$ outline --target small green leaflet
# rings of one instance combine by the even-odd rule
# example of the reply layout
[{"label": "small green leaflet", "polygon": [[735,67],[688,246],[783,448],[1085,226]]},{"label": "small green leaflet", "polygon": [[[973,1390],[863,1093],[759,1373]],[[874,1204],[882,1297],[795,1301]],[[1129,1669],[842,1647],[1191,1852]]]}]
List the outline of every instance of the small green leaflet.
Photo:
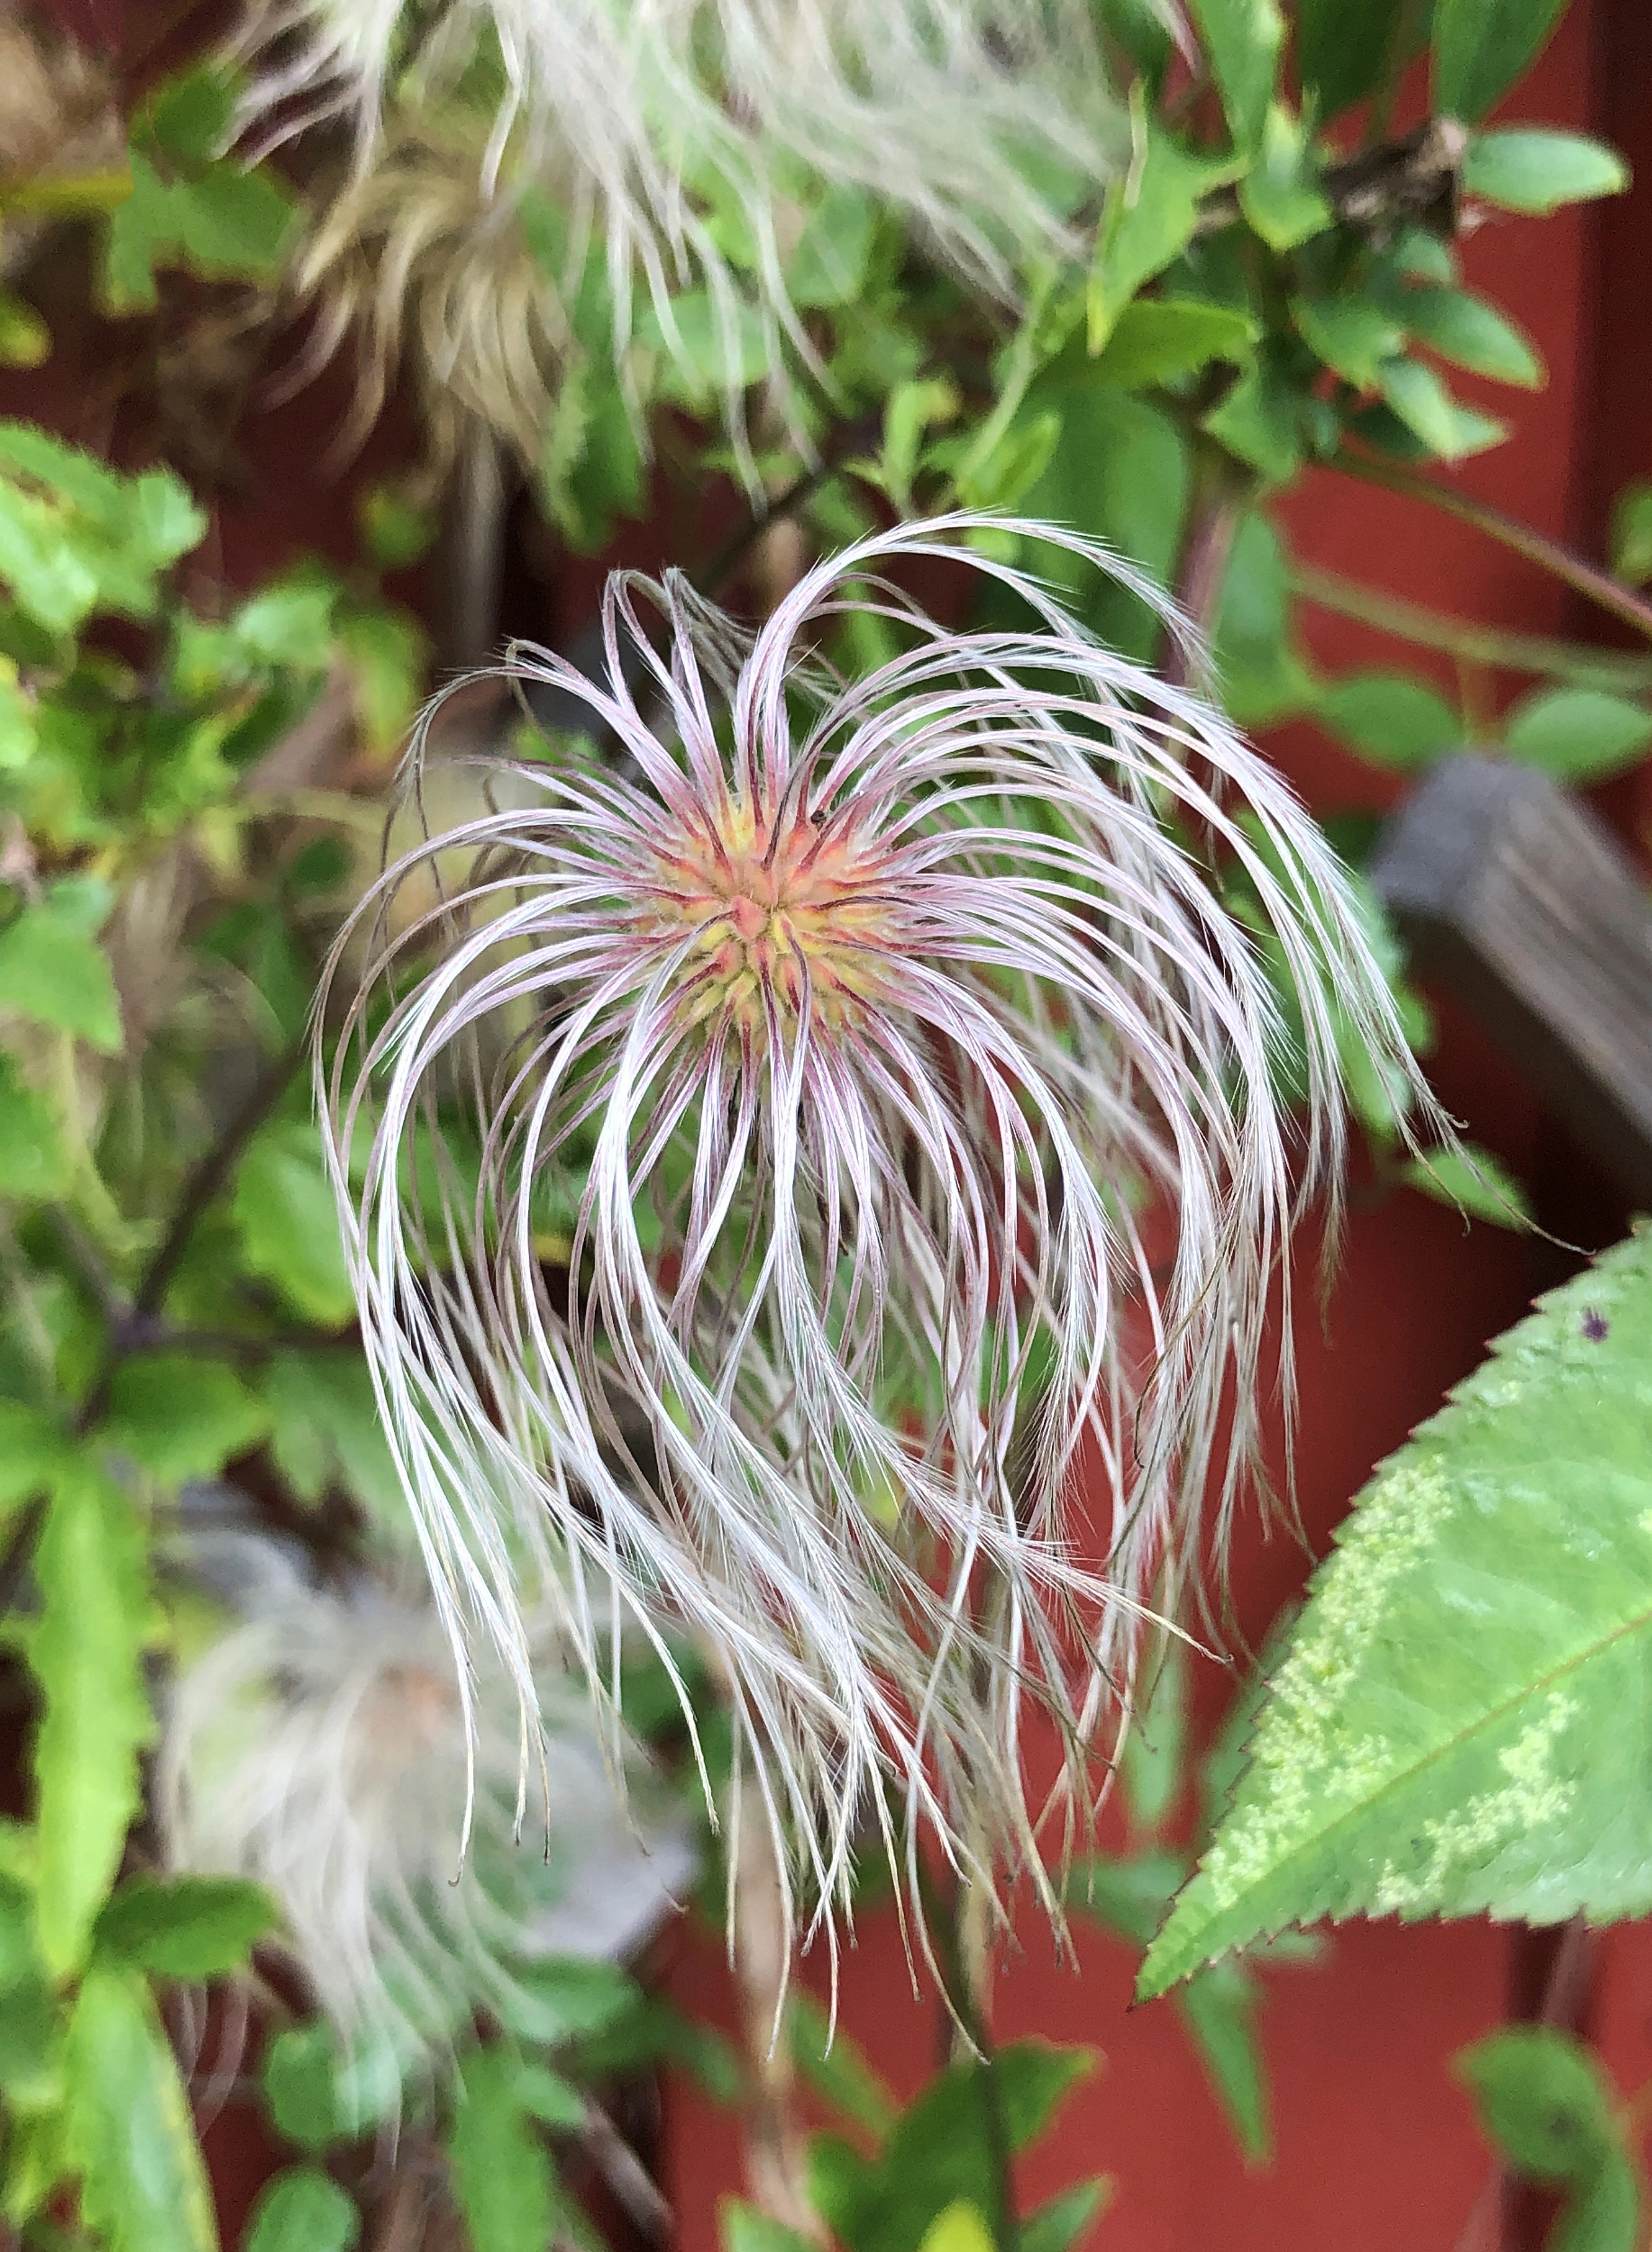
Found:
[{"label": "small green leaflet", "polygon": [[1303,86],[1315,91],[1319,117],[1328,119],[1373,92],[1379,84],[1394,38],[1408,33],[1407,45],[1413,50],[1427,37],[1427,8],[1417,9],[1412,0],[1298,0],[1295,10],[1296,59]]},{"label": "small green leaflet", "polygon": [[1409,1186],[1471,1217],[1515,1230],[1532,1225],[1532,1213],[1524,1188],[1489,1152],[1472,1143],[1463,1143],[1455,1150],[1437,1150],[1406,1163],[1400,1176]]},{"label": "small green leaflet", "polygon": [[1505,722],[1504,739],[1509,754],[1522,763],[1538,768],[1556,780],[1577,787],[1608,779],[1638,764],[1652,743],[1652,716],[1643,705],[1593,689],[1557,688],[1536,691],[1516,705]]},{"label": "small green leaflet", "polygon": [[94,1968],[83,1980],[70,2021],[65,2054],[67,2155],[82,2180],[81,2209],[86,2221],[112,2252],[217,2252],[218,2236],[205,2171],[185,2093],[146,1986],[135,1973]]},{"label": "small green leaflet", "polygon": [[276,1119],[254,1136],[238,1171],[233,1209],[241,1236],[243,1262],[249,1272],[274,1283],[299,1313],[330,1328],[341,1326],[353,1316],[356,1303],[345,1266],[336,1202],[324,1165],[319,1136],[307,1119]]},{"label": "small green leaflet", "polygon": [[455,2197],[466,2225],[473,2252],[544,2252],[552,2237],[559,2201],[552,2161],[519,2096],[515,2059],[499,2047],[475,2050],[466,2060],[447,2147]]},{"label": "small green leaflet", "polygon": [[1410,676],[1375,670],[1348,676],[1321,689],[1315,708],[1321,723],[1367,761],[1385,769],[1406,772],[1422,769],[1462,745],[1464,727],[1453,706],[1434,690]]},{"label": "small green leaflet", "polygon": [[351,2252],[360,2238],[361,2216],[352,2200],[330,2177],[312,2166],[295,2166],[281,2171],[266,2186],[252,2214],[244,2242],[246,2252]]},{"label": "small green leaflet", "polygon": [[142,1532],[131,1499],[89,1463],[80,1459],[59,1471],[35,1557],[43,1609],[30,1645],[30,1663],[41,1689],[44,1708],[34,1746],[39,1859],[38,1931],[47,1966],[58,1975],[73,1969],[83,1959],[92,1927],[120,1863],[128,1830],[139,1802],[138,1751],[152,1734],[152,1717],[142,1675],[141,1651],[146,1595]]},{"label": "small green leaflet", "polygon": [[726,2197],[718,2201],[718,2218],[725,2252],[819,2252],[816,2242],[739,2199]]},{"label": "small green leaflet", "polygon": [[1272,93],[1286,24],[1275,0],[1191,0],[1192,10],[1236,145],[1249,149],[1260,140]]},{"label": "small green leaflet", "polygon": [[52,895],[25,907],[0,933],[0,1011],[8,1011],[79,1038],[103,1053],[118,1053],[123,1039],[118,999],[107,956],[74,915],[64,913]]},{"label": "small green leaflet", "polygon": [[128,1879],[101,1911],[93,1932],[96,1952],[155,1976],[189,1981],[205,1981],[246,1964],[253,1945],[270,1929],[275,1920],[274,1903],[262,1887],[241,1879],[188,1875],[165,1879],[141,1873]]},{"label": "small green leaflet", "polygon": [[1331,226],[1335,220],[1331,207],[1315,184],[1311,139],[1303,124],[1280,103],[1267,105],[1260,161],[1239,183],[1239,197],[1245,217],[1257,234],[1275,252],[1287,252]]},{"label": "small green leaflet", "polygon": [[1463,184],[1470,192],[1503,208],[1532,215],[1545,215],[1567,205],[1624,192],[1629,184],[1629,169],[1614,149],[1586,136],[1544,129],[1521,128],[1478,136],[1470,145],[1463,164]]},{"label": "small green leaflet", "polygon": [[1433,36],[1433,108],[1440,115],[1473,123],[1488,112],[1527,70],[1544,45],[1565,0],[1436,0]]},{"label": "small green leaflet", "polygon": [[1140,286],[1167,268],[1192,238],[1202,198],[1236,178],[1244,168],[1242,159],[1204,157],[1189,152],[1146,116],[1133,94],[1133,106],[1145,154],[1128,178],[1109,189],[1086,296],[1091,352],[1101,351]]},{"label": "small green leaflet", "polygon": [[1249,315],[1197,299],[1140,298],[1128,305],[1094,365],[1095,378],[1128,390],[1141,389],[1192,374],[1216,358],[1243,365],[1253,355],[1257,330]]},{"label": "small green leaflet", "polygon": [[1596,2059],[1573,2037],[1548,2026],[1524,2026],[1503,2028],[1460,2054],[1454,2065],[1475,2096],[1483,2130],[1515,2171],[1547,2186],[1563,2186],[1570,2192],[1562,2218],[1547,2241],[1551,2252],[1635,2252],[1641,2242],[1645,2185],[1619,2122],[1616,2096]]},{"label": "small green leaflet", "polygon": [[110,1417],[101,1434],[105,1442],[169,1484],[215,1474],[230,1460],[257,1444],[270,1429],[269,1410],[227,1366],[181,1352],[160,1352],[135,1357],[123,1364],[114,1381]]},{"label": "small green leaflet", "polygon": [[1384,365],[1401,351],[1406,337],[1391,304],[1345,294],[1316,299],[1302,295],[1292,300],[1291,311],[1297,330],[1322,361],[1346,381],[1363,391],[1376,388]]},{"label": "small green leaflet", "polygon": [[1146,1961],[1138,1991],[1155,1995],[1216,1957],[1294,1924],[1357,1914],[1612,1920],[1652,1908],[1652,1797],[1636,1732],[1621,1716],[1641,1709],[1652,1633],[1652,1237],[1640,1232],[1540,1304],[1377,1476],[1340,1533],[1276,1673],[1233,1804]]},{"label": "small green leaflet", "polygon": [[62,1195],[69,1184],[70,1169],[52,1104],[21,1080],[13,1059],[0,1051],[0,1198],[46,1199]]},{"label": "small green leaflet", "polygon": [[1496,380],[1526,388],[1539,388],[1545,379],[1542,363],[1530,342],[1501,312],[1481,298],[1454,288],[1421,287],[1406,291],[1398,302],[1410,334],[1451,364]]},{"label": "small green leaflet", "polygon": [[1613,504],[1611,531],[1611,556],[1613,573],[1632,586],[1642,586],[1652,578],[1652,480],[1635,479],[1620,490]]}]

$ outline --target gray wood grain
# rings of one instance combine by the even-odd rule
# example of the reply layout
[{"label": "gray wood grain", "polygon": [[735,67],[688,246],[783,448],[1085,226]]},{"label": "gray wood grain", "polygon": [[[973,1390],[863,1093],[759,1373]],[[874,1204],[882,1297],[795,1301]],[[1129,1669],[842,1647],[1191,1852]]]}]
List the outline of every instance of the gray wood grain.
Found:
[{"label": "gray wood grain", "polygon": [[1461,1004],[1510,1057],[1574,1136],[1637,1201],[1652,1206],[1652,899],[1634,862],[1590,810],[1542,775],[1504,761],[1465,754],[1442,763],[1405,802],[1385,827],[1371,873],[1410,944],[1419,970]]}]

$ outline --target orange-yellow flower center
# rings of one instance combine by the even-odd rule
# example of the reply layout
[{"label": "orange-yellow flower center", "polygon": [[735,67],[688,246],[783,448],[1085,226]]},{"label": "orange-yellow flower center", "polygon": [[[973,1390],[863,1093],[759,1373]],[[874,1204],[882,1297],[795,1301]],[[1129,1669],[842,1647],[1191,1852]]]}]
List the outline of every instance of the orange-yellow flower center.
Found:
[{"label": "orange-yellow flower center", "polygon": [[894,928],[886,888],[888,857],[857,840],[850,827],[825,832],[807,818],[791,818],[779,834],[736,804],[716,835],[686,837],[679,849],[662,858],[657,902],[664,936],[694,935],[693,986],[697,1015],[725,1010],[760,1018],[767,996],[794,1014],[806,1004],[831,1021],[876,990]]}]

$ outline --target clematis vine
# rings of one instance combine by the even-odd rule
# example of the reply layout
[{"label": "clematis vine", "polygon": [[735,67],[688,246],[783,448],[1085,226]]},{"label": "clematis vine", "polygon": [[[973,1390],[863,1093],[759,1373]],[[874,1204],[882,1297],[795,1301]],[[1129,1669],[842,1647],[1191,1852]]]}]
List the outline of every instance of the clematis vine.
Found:
[{"label": "clematis vine", "polygon": [[[1037,1820],[1025,1777],[1029,1715],[1052,1721],[1081,1802],[1091,1744],[1127,1699],[1138,1621],[1191,1560],[1206,1514],[1225,1527],[1258,1450],[1270,1291],[1309,1199],[1336,1203],[1345,1151],[1337,1042],[1356,1039],[1437,1125],[1339,865],[1286,784],[1205,700],[1107,648],[961,514],[878,534],[809,570],[753,635],[672,574],[609,580],[603,680],[520,648],[508,669],[577,699],[622,754],[607,764],[558,753],[500,768],[496,806],[400,853],[364,899],[331,959],[321,1009],[344,1032],[323,1085],[330,1162],[380,1405],[449,1632],[502,1652],[527,1710],[535,1695],[519,1589],[552,1604],[600,1701],[618,1695],[603,1655],[633,1621],[667,1659],[691,1640],[720,1673],[737,1729],[737,1767],[775,1837],[792,1907],[830,1918],[869,1830],[915,1884],[925,1831],[982,1883],[1001,1855],[1038,1867]],[[927,616],[889,575],[909,563],[991,596],[1014,623],[960,631]],[[1161,593],[1094,546],[1042,525],[989,525],[1126,583],[1183,643],[1187,631]],[[857,678],[832,670],[833,634],[848,627],[886,653]],[[1274,1091],[1287,1039],[1278,978],[1291,1004],[1300,1110]],[[1290,1392],[1288,1282],[1275,1374]],[[443,1160],[468,1116],[474,1167]],[[405,780],[416,805],[427,750],[420,739]]]}]

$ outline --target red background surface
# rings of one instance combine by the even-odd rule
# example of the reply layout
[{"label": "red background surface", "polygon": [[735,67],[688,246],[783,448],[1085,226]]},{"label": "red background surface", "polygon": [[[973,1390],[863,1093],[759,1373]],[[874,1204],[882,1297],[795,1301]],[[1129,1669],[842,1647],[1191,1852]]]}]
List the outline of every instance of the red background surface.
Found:
[{"label": "red background surface", "polygon": [[[1116,2186],[1093,2242],[1114,2252],[1451,2252],[1485,2176],[1488,2158],[1448,2067],[1452,2053],[1527,2000],[1540,1964],[1529,1942],[1483,1924],[1405,1929],[1392,1922],[1341,1929],[1322,1965],[1271,1973],[1262,2024],[1274,2087],[1278,2156],[1269,2171],[1246,2173],[1170,2008],[1128,2009],[1129,1957],[1108,1940],[1079,1934],[1077,1968],[1053,1963],[1048,1936],[1029,1919],[997,1989],[998,2032],[1098,2045],[1107,2060],[1024,2171],[1024,2194],[1036,2199],[1100,2169]],[[1464,488],[1598,555],[1613,490],[1652,465],[1646,371],[1652,363],[1652,12],[1645,0],[1573,0],[1560,32],[1506,114],[1603,132],[1637,160],[1642,185],[1615,205],[1541,221],[1493,219],[1465,246],[1466,275],[1531,332],[1551,371],[1544,392],[1485,391],[1484,405],[1513,424],[1514,441],[1455,472]],[[1306,1542],[1247,1525],[1233,1561],[1238,1620],[1253,1644],[1294,1592],[1364,1478],[1476,1361],[1488,1338],[1520,1315],[1540,1277],[1526,1245],[1403,1193],[1354,1215],[1323,1329],[1311,1287],[1299,1292],[1300,1498]],[[1559,587],[1474,531],[1415,504],[1316,471],[1284,511],[1297,553],[1348,576],[1479,622],[1593,636],[1599,624]],[[1608,1241],[1618,1217],[1614,1199],[1544,1120],[1509,1060],[1447,1008],[1433,1074],[1447,1103],[1535,1187],[1551,1224],[1576,1241]],[[221,511],[221,555],[233,573],[251,574],[299,547],[349,548],[349,490],[321,469],[334,407],[314,391],[257,414],[247,437],[253,473],[246,504]],[[941,2027],[933,1996],[916,2000],[892,1920],[869,1916],[846,1966],[842,2019],[900,2093],[913,2089],[934,2065]],[[736,2128],[685,2085],[667,2091],[663,2167],[686,2252],[712,2252],[718,2197],[741,2186]],[[1608,1936],[1595,1959],[1592,2026],[1626,2089],[1652,2075],[1652,1950],[1633,1928]],[[1307,726],[1282,729],[1268,746],[1322,812],[1384,805],[1394,793]],[[732,2026],[733,2001],[718,1940],[684,1929],[669,1944],[669,1983],[684,2006]],[[508,625],[552,638],[588,615],[595,580],[581,566],[545,586],[517,574]],[[227,2117],[212,2138],[229,2242],[256,2184],[258,2158],[244,2128]],[[1336,618],[1309,614],[1310,645],[1327,668],[1408,660],[1402,651]],[[73,430],[62,358],[10,400]],[[63,0],[64,17],[120,50],[126,25],[118,0]],[[1601,798],[1624,835],[1636,838],[1652,797],[1635,776]],[[709,545],[704,525],[661,523],[636,543],[636,561],[657,561],[681,530],[694,557]],[[1204,1665],[1197,1706],[1206,1726],[1231,1693],[1232,1676]]]}]

